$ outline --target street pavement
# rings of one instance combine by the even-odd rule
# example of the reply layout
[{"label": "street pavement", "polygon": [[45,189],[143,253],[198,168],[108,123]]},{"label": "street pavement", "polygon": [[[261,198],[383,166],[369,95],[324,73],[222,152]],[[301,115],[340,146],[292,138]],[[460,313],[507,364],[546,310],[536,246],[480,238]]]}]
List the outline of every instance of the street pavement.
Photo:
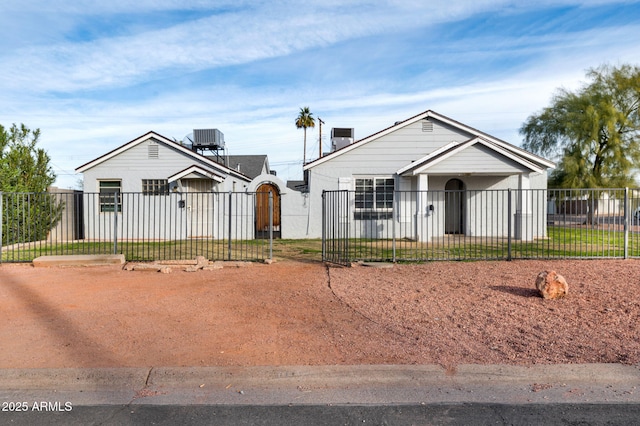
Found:
[{"label": "street pavement", "polygon": [[577,364],[573,365],[537,365],[526,367],[499,365],[459,365],[454,370],[432,365],[359,365],[351,366],[175,367],[81,369],[0,369],[0,424],[70,424],[247,424],[281,425],[372,424],[404,425],[413,424],[594,424],[640,424],[640,367],[615,364]]}]

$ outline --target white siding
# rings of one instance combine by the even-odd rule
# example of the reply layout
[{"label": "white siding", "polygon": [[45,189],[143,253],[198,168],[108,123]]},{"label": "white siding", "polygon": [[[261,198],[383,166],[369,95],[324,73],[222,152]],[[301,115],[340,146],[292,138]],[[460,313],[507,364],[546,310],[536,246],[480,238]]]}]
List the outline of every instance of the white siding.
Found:
[{"label": "white siding", "polygon": [[502,174],[511,175],[515,173],[527,172],[528,169],[512,160],[480,144],[477,144],[462,151],[451,157],[441,161],[428,168],[426,173],[431,174],[447,174],[462,173],[493,174],[497,175]]}]

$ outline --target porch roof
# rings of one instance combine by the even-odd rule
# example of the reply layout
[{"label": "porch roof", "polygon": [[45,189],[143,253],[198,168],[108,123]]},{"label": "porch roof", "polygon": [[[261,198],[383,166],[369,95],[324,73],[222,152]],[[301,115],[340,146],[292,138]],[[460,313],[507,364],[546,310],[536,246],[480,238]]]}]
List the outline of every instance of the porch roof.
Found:
[{"label": "porch roof", "polygon": [[[518,154],[482,137],[475,137],[461,143],[452,142],[413,162],[398,170],[397,174],[401,176],[409,176],[416,175],[427,172],[439,165],[443,165],[447,160],[451,161],[452,165],[450,172],[460,173],[477,172],[484,167],[474,167],[483,163],[483,157],[474,158],[473,166],[468,166],[468,169],[461,168],[460,162],[454,162],[456,157],[460,157],[463,152],[473,147],[484,147],[484,154],[487,158],[491,155],[500,159],[505,163],[505,169],[509,169],[515,172],[521,172],[526,171],[542,173],[545,169],[539,165],[530,161]],[[485,166],[484,173],[490,174],[495,173],[505,172],[505,170],[498,170]],[[507,167],[507,163],[513,165],[512,167]]]},{"label": "porch roof", "polygon": [[224,176],[215,173],[211,170],[207,170],[197,165],[193,165],[177,173],[172,175],[167,178],[169,182],[173,182],[183,178],[194,179],[210,179],[220,183],[224,181]]}]

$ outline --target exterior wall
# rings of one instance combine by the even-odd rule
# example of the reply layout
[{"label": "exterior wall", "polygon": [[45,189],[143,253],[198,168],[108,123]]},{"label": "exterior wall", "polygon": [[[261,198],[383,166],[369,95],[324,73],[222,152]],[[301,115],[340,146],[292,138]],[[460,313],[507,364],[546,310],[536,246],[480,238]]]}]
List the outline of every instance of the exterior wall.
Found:
[{"label": "exterior wall", "polygon": [[[206,169],[211,168],[207,163],[186,155],[163,143],[149,139],[104,162],[85,171],[83,179],[84,191],[84,209],[85,238],[93,240],[109,240],[114,237],[134,239],[142,235],[151,239],[217,238],[228,228],[223,228],[229,219],[223,217],[222,213],[229,211],[218,212],[213,206],[218,202],[222,207],[227,200],[213,200],[220,197],[206,196],[206,193],[246,192],[249,182],[230,174],[220,183],[205,179],[185,179],[185,185],[180,189],[175,183],[171,184],[171,193],[167,195],[142,195],[142,179],[167,179],[167,177],[196,164]],[[115,219],[113,212],[100,212],[99,184],[101,180],[121,181],[122,210]],[[246,224],[250,219],[236,211],[232,204],[232,217],[243,222],[242,226],[232,229],[234,235],[247,235],[252,228]],[[150,155],[150,146],[157,146],[157,155]],[[202,194],[194,194],[201,191],[207,191]]]},{"label": "exterior wall", "polygon": [[[396,191],[443,191],[447,182],[455,178],[463,181],[469,199],[463,201],[465,207],[463,227],[467,236],[506,235],[507,226],[488,226],[471,210],[482,204],[478,194],[472,191],[492,189],[517,189],[521,187],[521,174],[527,174],[530,188],[546,188],[546,172],[541,174],[529,174],[529,170],[522,165],[501,155],[483,144],[476,144],[428,168],[423,176],[402,177],[395,174],[401,168],[452,142],[464,142],[475,136],[432,119],[433,131],[427,132],[423,131],[422,121],[415,122],[309,169],[310,195],[310,226],[308,236],[313,237],[321,235],[322,212],[312,206],[322,206],[322,190],[355,190],[355,179],[359,177],[394,177]],[[396,210],[396,225],[387,219],[362,221],[349,217],[349,229],[360,229],[361,237],[374,238],[379,234],[388,235],[387,230],[394,225],[399,233],[414,233],[406,237],[427,240],[444,236],[446,215],[441,213],[445,207],[444,193],[433,192],[428,194],[420,192],[411,197],[403,197],[395,202]],[[515,212],[519,212],[518,225],[528,230],[527,238],[546,235],[546,228],[538,224],[531,212],[521,212],[520,204],[512,205],[514,215],[508,219],[506,200],[485,200],[501,213],[504,222],[508,220],[516,221]]]},{"label": "exterior wall", "polygon": [[[464,142],[473,136],[442,123],[433,120],[433,130],[429,132],[423,132],[422,121],[411,124],[338,156],[330,160],[309,169],[309,229],[306,238],[320,238],[322,231],[322,190],[355,189],[355,177],[393,177],[397,171],[408,164],[453,141]],[[363,227],[364,231],[370,233],[377,232],[383,224],[374,223],[369,226]],[[340,178],[348,178],[352,181],[345,180],[340,184]]]},{"label": "exterior wall", "polygon": [[[121,192],[142,192],[142,179],[165,179],[171,175],[195,164],[207,169],[209,165],[192,157],[187,157],[182,153],[162,143],[157,143],[151,139],[141,143],[114,157],[84,172],[84,192],[90,193],[99,191],[99,180],[121,180]],[[230,191],[244,191],[248,183],[230,174],[223,183],[217,185],[214,190],[225,192]],[[149,145],[158,145],[158,158],[150,158],[149,151]]]}]

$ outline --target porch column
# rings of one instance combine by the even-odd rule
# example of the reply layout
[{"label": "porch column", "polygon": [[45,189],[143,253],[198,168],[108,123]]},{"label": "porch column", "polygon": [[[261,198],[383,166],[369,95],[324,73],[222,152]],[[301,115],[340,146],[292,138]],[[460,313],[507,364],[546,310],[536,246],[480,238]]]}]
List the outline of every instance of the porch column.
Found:
[{"label": "porch column", "polygon": [[532,198],[532,192],[530,186],[530,175],[527,173],[522,173],[519,177],[519,188],[517,200],[516,209],[514,220],[515,224],[514,223],[515,238],[524,241],[532,241],[534,233],[533,224],[533,215],[531,210]]},{"label": "porch column", "polygon": [[416,212],[416,236],[417,240],[423,242],[428,241],[429,237],[428,222],[428,217],[430,213],[428,210],[429,203],[428,196],[428,174],[419,174],[417,177],[417,189]]}]

